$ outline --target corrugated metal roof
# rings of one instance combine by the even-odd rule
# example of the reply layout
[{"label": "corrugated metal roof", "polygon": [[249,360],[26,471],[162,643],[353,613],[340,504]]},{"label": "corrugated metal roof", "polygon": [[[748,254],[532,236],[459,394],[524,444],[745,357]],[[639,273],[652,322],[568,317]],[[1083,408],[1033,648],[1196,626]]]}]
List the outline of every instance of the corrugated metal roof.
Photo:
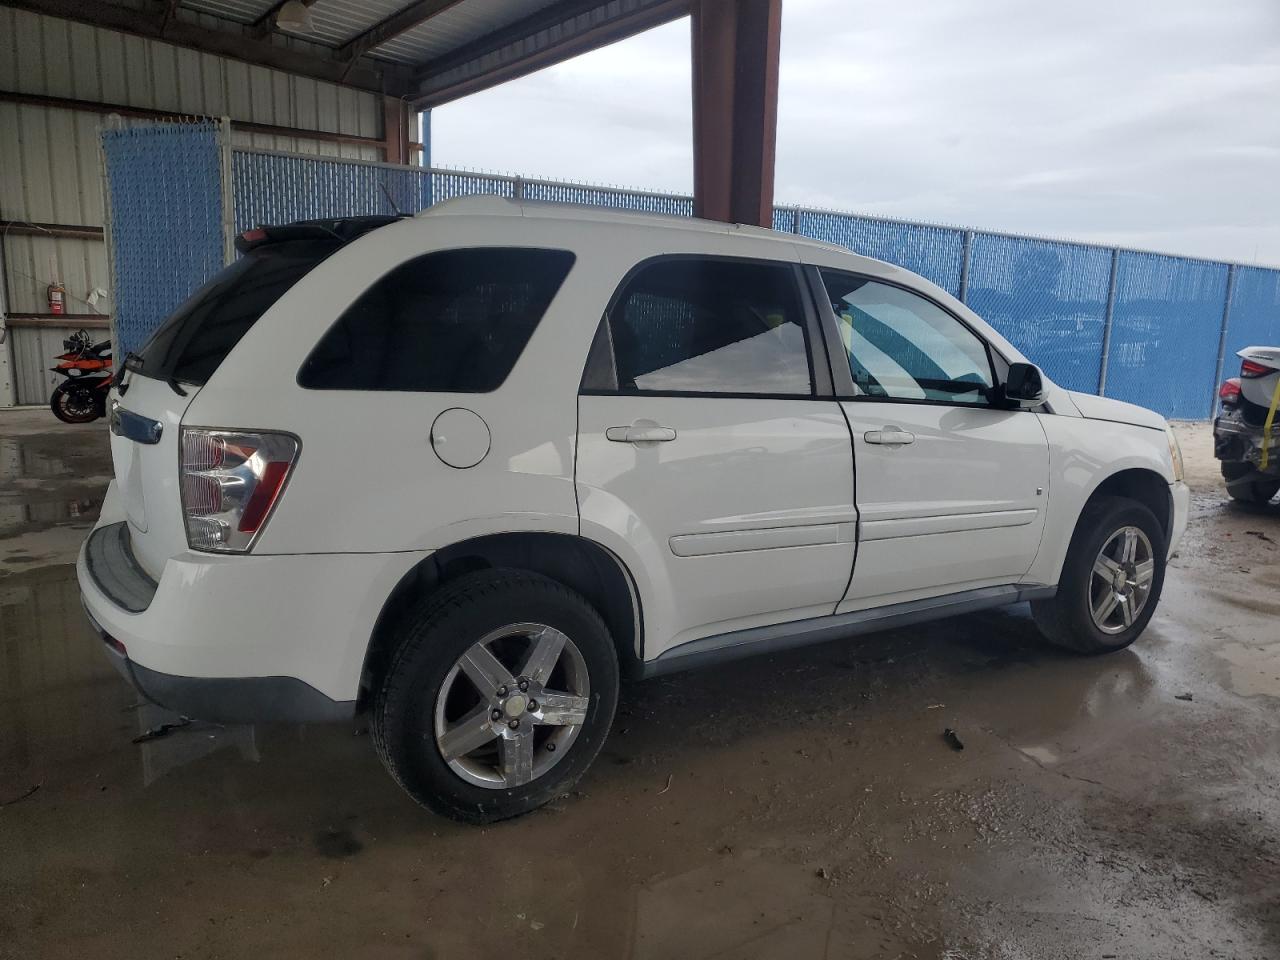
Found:
[{"label": "corrugated metal roof", "polygon": [[[373,56],[398,62],[416,64],[441,56],[467,43],[554,4],[557,0],[460,0],[456,4],[373,50]],[[408,6],[412,0],[317,0],[310,7],[314,30],[295,35],[333,47],[338,47]],[[182,7],[242,24],[255,22],[276,5],[275,0],[182,0]]]},{"label": "corrugated metal roof", "polygon": [[242,23],[253,23],[275,5],[275,0],[185,0],[181,5],[198,11]]},{"label": "corrugated metal roof", "polygon": [[[531,70],[554,61],[558,48],[566,57],[582,50],[581,38],[590,36],[594,45],[609,43],[686,14],[691,0],[306,0],[313,28],[305,32],[281,31],[273,21],[281,0],[178,0],[172,24],[196,29],[172,31],[178,46],[234,57],[240,56],[228,36],[246,38],[244,60],[363,89],[405,96],[417,104],[438,104],[517,74],[524,64]],[[147,36],[160,33],[153,26],[132,28],[120,15],[120,8],[138,9],[156,0],[97,0],[80,14],[67,13],[68,19]],[[386,40],[370,49],[361,41],[357,59],[348,63],[332,54],[373,29]],[[463,62],[450,55],[466,50]],[[519,23],[521,31],[506,32]],[[267,29],[249,29],[255,23]]]},{"label": "corrugated metal roof", "polygon": [[401,62],[417,64],[439,57],[465,44],[554,4],[557,0],[463,0],[457,5],[391,40],[376,49],[376,56]]},{"label": "corrugated metal roof", "polygon": [[310,8],[313,24],[313,31],[297,35],[335,46],[339,46],[407,6],[410,0],[318,0]]}]

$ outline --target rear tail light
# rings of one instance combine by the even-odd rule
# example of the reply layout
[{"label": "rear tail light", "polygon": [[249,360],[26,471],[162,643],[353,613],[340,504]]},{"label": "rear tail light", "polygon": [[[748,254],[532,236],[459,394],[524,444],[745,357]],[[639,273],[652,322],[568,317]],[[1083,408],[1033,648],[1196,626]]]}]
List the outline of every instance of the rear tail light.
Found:
[{"label": "rear tail light", "polygon": [[1276,368],[1271,367],[1253,360],[1243,359],[1241,365],[1240,376],[1246,378],[1254,378],[1266,376],[1276,372]]},{"label": "rear tail light", "polygon": [[286,483],[299,451],[299,441],[291,435],[271,432],[239,432],[184,427],[182,431],[180,468],[182,504],[188,544],[194,550],[235,553],[247,552],[266,523]]},{"label": "rear tail light", "polygon": [[1239,402],[1241,395],[1241,384],[1239,378],[1230,378],[1223,383],[1220,388],[1218,394],[1222,404],[1230,406],[1235,405]]}]

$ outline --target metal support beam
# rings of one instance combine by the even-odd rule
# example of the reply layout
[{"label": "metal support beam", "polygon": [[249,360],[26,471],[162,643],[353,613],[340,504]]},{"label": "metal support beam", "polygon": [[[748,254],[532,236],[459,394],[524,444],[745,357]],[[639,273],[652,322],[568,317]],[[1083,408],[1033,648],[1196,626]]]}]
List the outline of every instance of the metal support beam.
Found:
[{"label": "metal support beam", "polygon": [[420,152],[418,162],[420,166],[428,168],[432,167],[431,132],[431,112],[428,108],[417,113],[420,143]]},{"label": "metal support beam", "polygon": [[781,0],[695,0],[692,11],[694,163],[694,212],[697,217],[771,227],[772,222],[781,14]]},{"label": "metal support beam", "polygon": [[353,61],[391,39],[430,19],[456,5],[461,0],[416,0],[345,43],[336,51],[336,58],[343,61]]},{"label": "metal support beam", "polygon": [[214,29],[180,19],[166,21],[149,10],[139,10],[104,2],[87,2],[83,0],[4,0],[5,5],[140,36],[322,80],[395,95],[409,93],[410,71],[406,68],[379,61],[342,61],[328,53],[311,52],[273,43],[267,38],[255,38],[250,27],[240,31]]},{"label": "metal support beam", "polygon": [[407,164],[411,163],[409,121],[410,111],[406,102],[399,97],[383,97],[383,124],[384,138],[383,147],[386,163]]},{"label": "metal support beam", "polygon": [[[45,107],[103,114],[115,113],[125,116],[149,119],[171,119],[190,116],[165,111],[119,104],[65,98],[0,90],[0,102],[10,102]],[[233,130],[274,136],[385,148],[384,138],[362,136],[232,119],[231,123]],[[418,144],[411,142],[409,147],[416,148]]]},{"label": "metal support beam", "polygon": [[14,373],[13,352],[8,329],[12,324],[12,319],[7,312],[7,290],[8,286],[3,243],[0,239],[0,407],[13,406],[16,402],[17,394]]},{"label": "metal support beam", "polygon": [[419,109],[437,106],[528,74],[685,16],[689,12],[690,0],[638,0],[626,14],[611,13],[617,4],[609,0],[562,0],[515,23],[499,29],[426,64],[415,71],[417,86],[414,103]]},{"label": "metal support beam", "polygon": [[99,241],[103,240],[103,228],[99,226],[62,224],[55,223],[0,219],[0,236],[35,236]]}]

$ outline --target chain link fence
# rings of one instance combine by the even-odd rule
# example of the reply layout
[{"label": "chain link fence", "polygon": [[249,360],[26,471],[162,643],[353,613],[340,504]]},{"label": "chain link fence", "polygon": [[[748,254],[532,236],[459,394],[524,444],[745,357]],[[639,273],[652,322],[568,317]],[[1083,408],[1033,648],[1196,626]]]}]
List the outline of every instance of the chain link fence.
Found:
[{"label": "chain link fence", "polygon": [[[1176,419],[1205,419],[1213,414],[1218,383],[1236,350],[1253,343],[1280,343],[1280,271],[1071,242],[793,207],[776,207],[772,224],[777,230],[831,242],[917,272],[963,300],[1064,387],[1135,402]],[[206,130],[190,125],[152,134],[140,128],[104,133],[122,344],[137,345],[172,307],[221,265],[223,205],[229,195],[236,233],[263,224],[318,218],[416,211],[455,197],[481,194],[692,217],[692,197],[595,185],[239,149],[226,150],[212,125]],[[155,264],[164,263],[165,282],[153,284]]]},{"label": "chain link fence", "polygon": [[222,174],[230,131],[216,121],[136,124],[101,132],[109,245],[115,300],[114,334],[118,356],[137,350],[168,315],[226,263],[230,225]]}]

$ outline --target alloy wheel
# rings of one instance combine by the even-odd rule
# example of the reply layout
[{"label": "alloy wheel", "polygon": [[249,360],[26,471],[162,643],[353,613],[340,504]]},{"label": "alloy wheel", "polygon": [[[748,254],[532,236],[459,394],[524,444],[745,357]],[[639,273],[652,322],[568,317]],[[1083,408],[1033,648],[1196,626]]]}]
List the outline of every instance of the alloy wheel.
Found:
[{"label": "alloy wheel", "polygon": [[1093,622],[1102,632],[1112,635],[1121,633],[1133,625],[1143,611],[1149,597],[1155,571],[1154,551],[1147,535],[1137,526],[1124,526],[1105,541],[1094,562],[1090,579],[1090,606]]},{"label": "alloy wheel", "polygon": [[563,759],[585,723],[590,700],[590,682],[585,660],[576,644],[564,633],[543,623],[515,623],[494,630],[469,647],[446,674],[435,702],[433,727],[436,747],[452,771],[470,784],[493,790],[524,786],[540,777]]}]

